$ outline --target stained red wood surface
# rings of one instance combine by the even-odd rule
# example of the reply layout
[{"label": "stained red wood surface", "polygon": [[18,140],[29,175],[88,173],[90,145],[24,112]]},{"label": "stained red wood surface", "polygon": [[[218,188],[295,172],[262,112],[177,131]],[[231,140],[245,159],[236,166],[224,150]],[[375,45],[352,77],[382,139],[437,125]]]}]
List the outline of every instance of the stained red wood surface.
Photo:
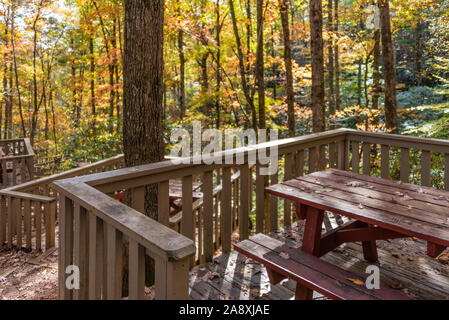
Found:
[{"label": "stained red wood surface", "polygon": [[[235,245],[235,250],[263,264],[272,272],[286,276],[296,281],[300,284],[301,291],[305,287],[316,291],[330,298],[340,300],[406,300],[410,298],[399,292],[383,286],[378,290],[370,290],[365,287],[365,279],[358,277],[347,271],[323,261],[318,258],[307,253],[290,247],[277,240],[262,234],[259,234],[247,240],[243,241]],[[301,296],[306,296],[309,294],[306,290]]]},{"label": "stained red wood surface", "polygon": [[266,188],[267,193],[291,200],[299,204],[333,212],[373,225],[397,232],[406,236],[421,238],[433,244],[445,247],[449,247],[449,192],[403,183],[399,183],[387,180],[334,169],[330,169],[325,171],[317,172]]}]

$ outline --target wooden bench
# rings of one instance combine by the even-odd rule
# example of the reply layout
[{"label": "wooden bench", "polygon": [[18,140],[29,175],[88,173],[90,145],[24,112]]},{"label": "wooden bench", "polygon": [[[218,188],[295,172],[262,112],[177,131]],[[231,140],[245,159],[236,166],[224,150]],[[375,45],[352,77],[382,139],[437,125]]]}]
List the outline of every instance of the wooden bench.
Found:
[{"label": "wooden bench", "polygon": [[296,294],[295,296],[296,300],[308,300],[312,299],[312,289],[329,298],[339,300],[410,300],[411,298],[403,294],[399,291],[386,287],[371,290],[366,287],[365,280],[347,271],[319,259],[319,258],[298,249],[292,248],[275,239],[262,234],[258,234],[235,245],[235,250],[262,264],[266,267],[270,281],[273,285],[278,283],[287,278],[289,278],[297,282]]}]

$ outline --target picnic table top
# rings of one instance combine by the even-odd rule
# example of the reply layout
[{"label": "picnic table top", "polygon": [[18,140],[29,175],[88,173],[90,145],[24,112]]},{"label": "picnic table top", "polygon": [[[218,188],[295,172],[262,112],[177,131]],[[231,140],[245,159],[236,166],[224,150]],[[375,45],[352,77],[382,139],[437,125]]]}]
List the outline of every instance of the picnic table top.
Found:
[{"label": "picnic table top", "polygon": [[398,232],[411,237],[415,237],[448,247],[449,243],[449,192],[434,189],[430,188],[373,177],[335,169],[329,169],[325,171],[317,172],[275,185],[266,188],[266,192],[302,204],[344,215],[354,219]]}]

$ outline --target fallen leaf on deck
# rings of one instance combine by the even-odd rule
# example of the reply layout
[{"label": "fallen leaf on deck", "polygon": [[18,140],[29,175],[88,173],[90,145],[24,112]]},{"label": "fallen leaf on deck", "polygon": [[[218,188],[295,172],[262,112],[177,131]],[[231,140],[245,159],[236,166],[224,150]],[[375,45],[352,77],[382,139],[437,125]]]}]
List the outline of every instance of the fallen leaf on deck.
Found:
[{"label": "fallen leaf on deck", "polygon": [[438,261],[442,263],[447,264],[449,263],[449,254],[444,254],[440,255],[437,259]]},{"label": "fallen leaf on deck", "polygon": [[354,181],[347,183],[346,186],[356,187],[360,187],[364,185],[364,184],[358,181]]},{"label": "fallen leaf on deck", "polygon": [[403,284],[399,282],[393,282],[395,283],[391,283],[390,286],[392,288],[398,290],[403,288]]},{"label": "fallen leaf on deck", "polygon": [[361,209],[364,209],[364,206],[360,203],[358,207]]},{"label": "fallen leaf on deck", "polygon": [[406,194],[403,198],[403,200],[410,201],[408,200],[413,200],[413,198],[407,195]]},{"label": "fallen leaf on deck", "polygon": [[285,252],[281,252],[280,255],[281,258],[285,259],[289,259],[290,258],[289,254]]},{"label": "fallen leaf on deck", "polygon": [[404,193],[400,192],[399,193],[398,191],[394,193],[397,195],[403,197],[404,195]]},{"label": "fallen leaf on deck", "polygon": [[427,263],[427,260],[424,258],[421,257],[417,260],[422,263]]},{"label": "fallen leaf on deck", "polygon": [[366,284],[362,281],[358,279],[349,278],[345,278],[348,280],[354,283],[355,284],[361,286]]}]

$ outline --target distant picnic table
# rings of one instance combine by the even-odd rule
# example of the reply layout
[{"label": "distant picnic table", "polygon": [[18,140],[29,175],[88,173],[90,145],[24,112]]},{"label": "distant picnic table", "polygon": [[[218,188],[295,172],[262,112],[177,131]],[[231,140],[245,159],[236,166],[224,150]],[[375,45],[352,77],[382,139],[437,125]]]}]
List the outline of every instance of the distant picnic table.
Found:
[{"label": "distant picnic table", "polygon": [[[170,216],[173,216],[182,211],[182,180],[169,180],[169,192],[170,212]],[[193,191],[192,196],[192,200],[195,201],[203,197],[203,193],[196,191],[202,186],[202,182],[192,182],[192,189]],[[115,195],[115,199],[120,201],[120,202],[124,203],[125,199],[125,194],[124,189]]]},{"label": "distant picnic table", "polygon": [[[449,192],[438,190],[431,188],[404,183],[333,169],[317,172],[266,188],[267,193],[293,201],[296,205],[296,211],[299,219],[306,219],[303,240],[303,250],[316,256],[320,257],[344,243],[361,241],[363,245],[364,256],[367,261],[374,261],[378,259],[376,244],[376,240],[384,240],[398,238],[414,237],[427,241],[427,254],[432,257],[437,257],[449,244]],[[349,217],[350,221],[327,234],[322,235],[322,226],[325,210]]]}]

